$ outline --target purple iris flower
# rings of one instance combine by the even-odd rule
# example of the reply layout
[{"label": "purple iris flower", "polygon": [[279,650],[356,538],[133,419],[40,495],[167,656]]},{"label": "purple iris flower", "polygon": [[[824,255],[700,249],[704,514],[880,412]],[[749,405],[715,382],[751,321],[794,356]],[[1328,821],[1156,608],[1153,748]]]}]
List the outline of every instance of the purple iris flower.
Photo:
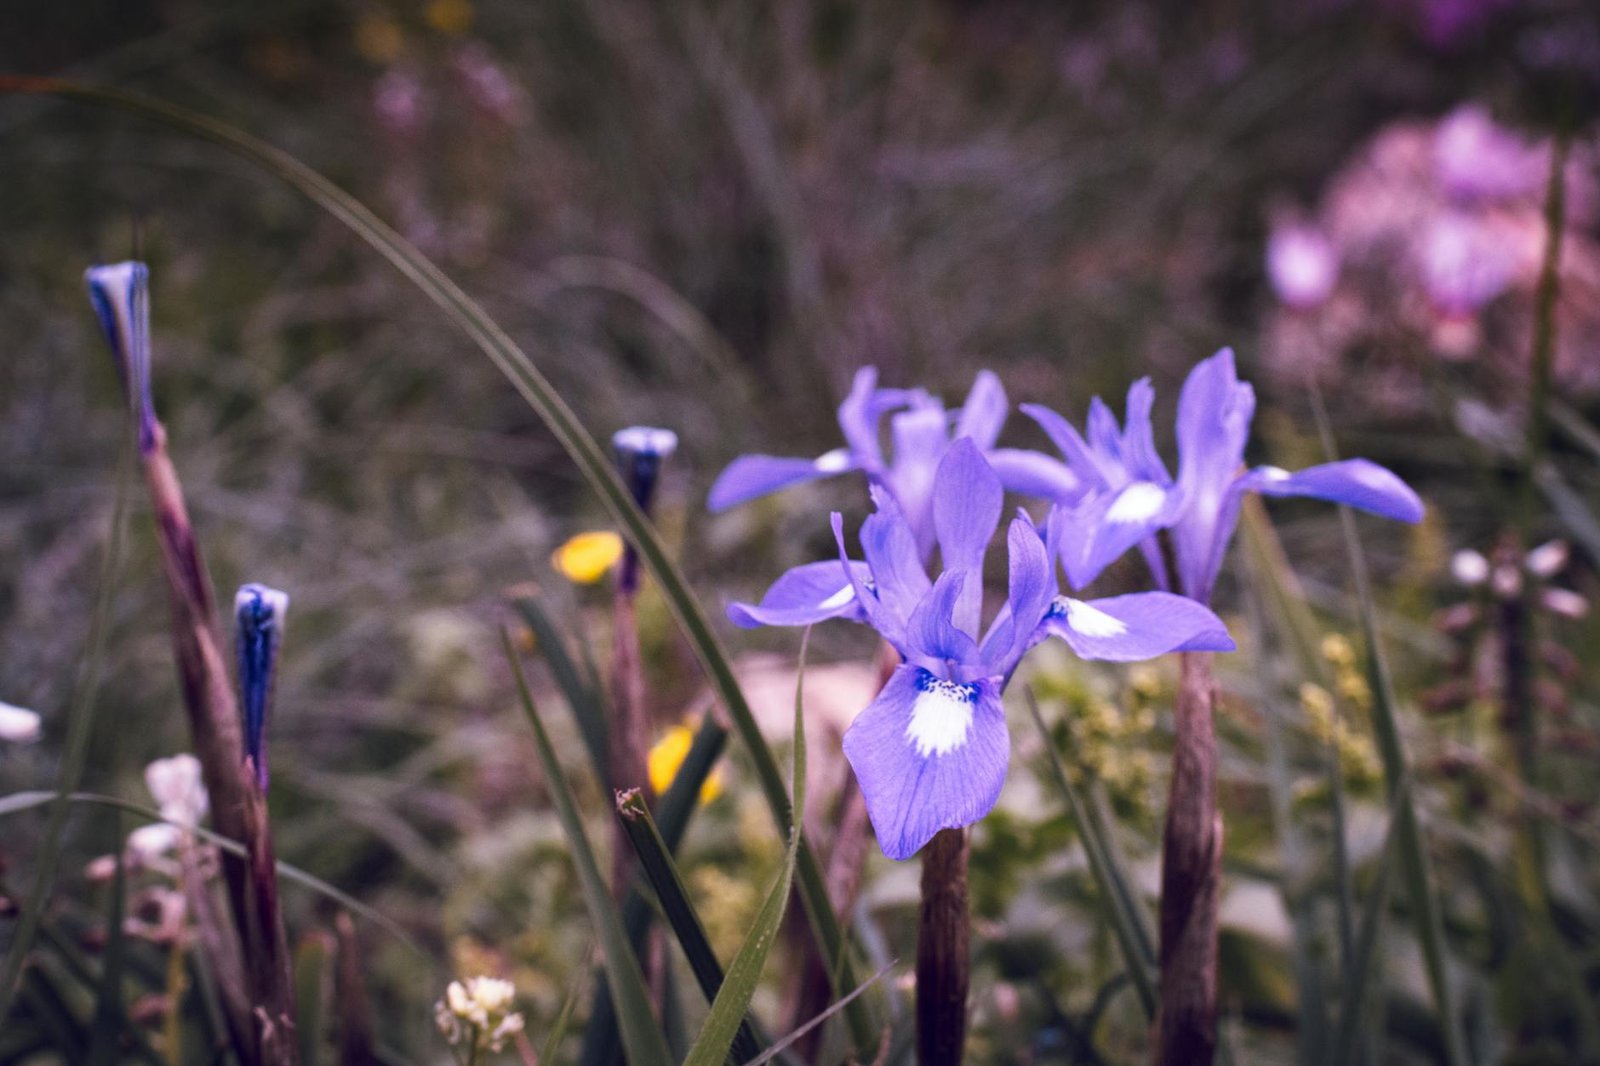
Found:
[{"label": "purple iris flower", "polygon": [[1293,473],[1274,466],[1241,469],[1255,404],[1253,387],[1237,380],[1232,349],[1223,349],[1191,370],[1180,395],[1177,424],[1179,471],[1174,481],[1154,448],[1150,414],[1154,393],[1147,379],[1136,382],[1129,391],[1125,425],[1119,428],[1109,408],[1096,398],[1089,413],[1087,439],[1057,413],[1035,404],[1021,407],[1052,439],[1082,483],[1080,491],[1056,496],[1051,520],[1061,526],[1061,560],[1073,588],[1081,588],[1130,547],[1140,546],[1161,588],[1169,584],[1156,533],[1170,528],[1178,585],[1185,596],[1208,604],[1225,551],[1236,527],[1241,499],[1247,490],[1273,496],[1305,496],[1344,504],[1387,517],[1415,523],[1423,516],[1423,506],[1416,493],[1387,468],[1361,458],[1319,465]]},{"label": "purple iris flower", "polygon": [[1086,602],[1059,595],[1051,556],[1062,529],[1050,526],[1045,540],[1025,513],[1012,521],[1008,529],[1009,589],[1007,600],[986,629],[981,629],[984,556],[1002,515],[1003,482],[972,439],[963,438],[948,446],[932,480],[929,505],[942,571],[930,579],[912,526],[894,494],[878,484],[871,490],[876,509],[859,532],[864,562],[847,558],[841,514],[831,516],[841,559],[798,567],[777,580],[758,605],[733,604],[728,613],[739,626],[804,625],[836,616],[871,625],[903,658],[877,698],[859,714],[844,737],[843,748],[857,776],[882,851],[897,861],[912,856],[940,830],[968,825],[988,814],[999,797],[1009,759],[1009,739],[1000,695],[1025,652],[1049,636],[1059,636],[1083,658],[1125,661],[1143,659],[1179,648],[1234,649],[1221,622],[1208,608],[1173,594],[1147,593]]},{"label": "purple iris flower", "polygon": [[[922,559],[930,557],[936,540],[932,507],[934,475],[952,440],[971,438],[1008,489],[1027,495],[1049,497],[1076,490],[1077,478],[1066,465],[1030,450],[994,448],[1008,413],[1008,402],[999,378],[990,371],[980,371],[962,408],[956,412],[947,411],[942,401],[924,390],[878,388],[876,367],[864,367],[857,372],[850,392],[838,409],[838,420],[847,444],[813,459],[750,455],[739,457],[725,469],[711,489],[708,504],[713,513],[790,486],[848,472],[863,472],[870,484],[888,490],[911,527]],[[880,425],[887,414],[893,457],[886,458],[880,439]]]}]

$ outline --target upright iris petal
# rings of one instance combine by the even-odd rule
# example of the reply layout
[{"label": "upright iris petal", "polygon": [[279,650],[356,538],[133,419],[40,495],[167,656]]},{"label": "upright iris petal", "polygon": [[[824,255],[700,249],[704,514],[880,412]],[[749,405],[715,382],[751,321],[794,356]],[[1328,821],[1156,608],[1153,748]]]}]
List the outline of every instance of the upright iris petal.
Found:
[{"label": "upright iris petal", "polygon": [[[970,439],[985,454],[1004,488],[1026,494],[1052,497],[1074,491],[1079,477],[1064,463],[1035,452],[994,447],[1007,416],[1008,402],[999,378],[988,370],[979,373],[961,409],[951,413],[939,398],[923,390],[878,388],[876,368],[866,367],[857,372],[850,392],[836,412],[845,444],[814,459],[743,455],[725,469],[711,489],[707,506],[716,513],[750,499],[802,483],[849,472],[861,472],[871,485],[892,493],[911,530],[922,559],[930,559],[936,542],[932,501],[936,472],[953,440]],[[886,459],[881,437],[886,417],[892,452]]]},{"label": "upright iris petal", "polygon": [[88,268],[85,277],[91,302],[114,357],[126,399],[135,412],[140,452],[147,455],[156,446],[157,424],[151,392],[148,269],[143,262],[127,262]]},{"label": "upright iris petal", "polygon": [[1054,494],[1051,521],[1060,527],[1059,556],[1073,588],[1083,588],[1128,548],[1139,546],[1163,589],[1169,578],[1156,534],[1169,528],[1179,589],[1192,600],[1208,603],[1224,555],[1236,527],[1242,494],[1248,490],[1276,496],[1306,496],[1348,505],[1383,516],[1416,523],[1424,514],[1420,498],[1392,472],[1363,458],[1326,464],[1293,473],[1268,465],[1246,473],[1242,468],[1256,401],[1252,386],[1237,379],[1232,350],[1223,349],[1191,370],[1180,395],[1177,422],[1180,468],[1175,482],[1155,449],[1150,414],[1154,396],[1147,379],[1136,382],[1129,392],[1125,424],[1119,432],[1112,412],[1097,400],[1090,409],[1087,439],[1059,414],[1037,405],[1022,405],[1061,452],[1081,488]]},{"label": "upright iris petal", "polygon": [[264,794],[268,783],[268,763],[265,733],[272,707],[276,666],[283,636],[288,602],[287,593],[251,582],[241,587],[235,598],[236,634],[239,664],[239,679],[245,738],[246,753],[254,766],[258,786]]}]

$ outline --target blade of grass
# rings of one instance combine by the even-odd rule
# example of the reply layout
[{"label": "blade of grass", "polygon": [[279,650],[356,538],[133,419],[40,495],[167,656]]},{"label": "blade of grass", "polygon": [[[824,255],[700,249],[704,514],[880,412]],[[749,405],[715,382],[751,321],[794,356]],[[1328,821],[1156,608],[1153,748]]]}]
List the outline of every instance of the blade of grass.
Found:
[{"label": "blade of grass", "polygon": [[118,462],[112,519],[103,557],[95,606],[90,619],[86,649],[68,711],[68,730],[57,780],[55,798],[41,842],[32,886],[14,930],[0,980],[0,1027],[9,1014],[24,965],[60,863],[66,819],[70,809],[66,799],[77,788],[85,768],[95,709],[93,697],[99,683],[111,613],[111,595],[115,585],[125,537],[127,503],[133,465],[132,434],[127,432]]},{"label": "blade of grass", "polygon": [[535,598],[530,596],[519,596],[512,602],[534,636],[538,649],[548,664],[553,678],[565,697],[574,717],[599,779],[607,788],[611,787],[607,754],[607,717],[600,689],[584,682],[568,650],[564,636]]},{"label": "blade of grass", "polygon": [[[826,1022],[890,973],[898,961],[891,961],[857,987],[810,1020],[773,1044],[758,1056],[747,1061],[743,1066],[762,1066],[786,1052],[809,1033]],[[900,1061],[892,1056],[885,1056],[881,1061]]]},{"label": "blade of grass", "polygon": [[[724,972],[709,942],[703,924],[688,897],[686,888],[642,797],[636,789],[617,796],[617,811],[645,873],[654,889],[661,908],[707,1002],[713,1003],[724,981]],[[733,1054],[739,1062],[759,1054],[761,1047],[747,1019],[743,1020],[733,1040]]]},{"label": "blade of grass", "polygon": [[1024,687],[1024,697],[1048,755],[1051,774],[1066,798],[1074,820],[1079,827],[1089,864],[1126,967],[1147,1017],[1153,1019],[1156,1013],[1157,995],[1152,969],[1155,960],[1142,949],[1143,937],[1137,926],[1139,920],[1126,909],[1124,897],[1115,884],[1109,842],[1100,837],[1098,824],[1091,816],[1086,802],[1072,782],[1061,760],[1031,689]]},{"label": "blade of grass", "polygon": [[571,982],[558,1015],[548,1028],[537,1060],[542,1064],[553,1064],[557,1061],[556,1056],[564,1039],[585,982],[594,951],[592,947],[586,952],[583,964],[576,971],[577,975]]},{"label": "blade of grass", "polygon": [[619,1006],[619,1028],[630,1066],[671,1066],[673,1061],[664,1036],[652,1010],[650,994],[606,882],[597,865],[585,833],[576,800],[540,718],[508,630],[502,629],[502,642],[516,682],[518,694],[533,731],[537,753],[559,819],[566,834],[585,897],[602,948],[604,969],[613,1002]]},{"label": "blade of grass", "polygon": [[[727,656],[680,570],[616,473],[610,457],[529,358],[487,313],[421,252],[348,193],[286,152],[203,114],[119,90],[91,87],[51,78],[0,75],[0,93],[42,94],[126,111],[210,141],[259,166],[300,191],[385,258],[454,321],[494,363],[541,418],[622,529],[659,586],[748,752],[760,787],[780,834],[787,838],[794,825],[793,813],[778,765],[740,689]],[[837,959],[835,995],[855,985],[850,958],[842,949],[843,931],[831,907],[822,871],[802,832],[799,844],[796,875],[804,908],[824,957]],[[864,1003],[855,1000],[846,1013],[855,1046],[865,1052],[878,1034]]]},{"label": "blade of grass", "polygon": [[[1342,505],[1338,508],[1343,538],[1359,605],[1367,656],[1369,683],[1373,696],[1373,718],[1389,799],[1398,805],[1396,822],[1402,868],[1415,912],[1430,986],[1451,1066],[1465,1066],[1470,1060],[1451,988],[1441,906],[1434,888],[1427,848],[1409,789],[1410,771],[1399,727],[1399,708],[1376,619],[1376,609],[1365,558],[1351,509]],[[1330,426],[1319,395],[1313,392],[1313,405],[1324,448],[1330,459],[1336,458]]]},{"label": "blade of grass", "polygon": [[806,745],[803,716],[803,688],[809,627],[802,640],[796,679],[792,768],[794,824],[780,872],[742,945],[729,966],[726,977],[712,1003],[708,1016],[685,1061],[683,1066],[717,1066],[727,1060],[747,1014],[767,958],[775,941],[790,895],[802,833],[806,787]]},{"label": "blade of grass", "polygon": [[1390,822],[1358,932],[1353,955],[1345,969],[1340,1001],[1340,1014],[1329,1060],[1330,1066],[1353,1066],[1361,1060],[1364,1048],[1370,1036],[1368,1014],[1381,989],[1381,976],[1375,968],[1379,954],[1377,947],[1389,903],[1391,874],[1398,848],[1397,818],[1401,803],[1408,802],[1409,786],[1404,781],[1391,806]]},{"label": "blade of grass", "polygon": [[[115,853],[114,873],[110,889],[104,957],[90,1039],[88,1058],[89,1066],[110,1066],[119,1060],[119,1036],[125,1025],[123,977],[125,943],[124,915],[126,899],[126,869],[122,848]],[[119,814],[115,820],[116,830],[115,839],[122,840],[122,819]]]},{"label": "blade of grass", "polygon": [[[293,865],[279,860],[276,867],[279,875],[335,902],[385,930],[411,951],[431,969],[438,970],[438,965],[416,940],[391,919],[323,880]],[[152,822],[165,821],[159,811],[117,797],[94,793],[76,792],[64,797],[68,804],[85,804],[108,807],[138,815]],[[29,790],[9,794],[0,798],[0,817],[38,808],[63,798],[53,792]],[[247,852],[244,845],[206,828],[190,827],[195,835],[229,853],[242,856]]]},{"label": "blade of grass", "polygon": [[296,1025],[301,1066],[320,1066],[324,1042],[323,1037],[330,983],[329,979],[332,948],[330,935],[320,930],[302,937],[295,954],[293,969],[296,1006]]}]

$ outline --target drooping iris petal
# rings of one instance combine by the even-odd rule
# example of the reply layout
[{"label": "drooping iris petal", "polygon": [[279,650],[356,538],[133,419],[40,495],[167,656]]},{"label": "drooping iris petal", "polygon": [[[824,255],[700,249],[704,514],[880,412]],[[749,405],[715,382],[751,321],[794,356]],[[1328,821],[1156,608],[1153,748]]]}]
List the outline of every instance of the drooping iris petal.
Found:
[{"label": "drooping iris petal", "polygon": [[113,355],[126,398],[133,407],[138,429],[138,440],[141,453],[148,454],[155,446],[157,424],[151,391],[148,267],[142,262],[129,261],[90,268],[84,274],[91,302]]},{"label": "drooping iris petal", "polygon": [[[911,607],[901,611],[902,599],[898,594],[887,602],[882,595],[883,586],[868,560],[868,571],[873,574],[874,589],[869,590],[866,583],[852,566],[845,543],[843,517],[839,512],[833,512],[829,517],[843,571],[848,577],[854,591],[856,601],[869,624],[904,657],[909,656],[906,631]],[[864,541],[868,532],[864,525],[862,534]]]},{"label": "drooping iris petal", "polygon": [[835,449],[813,460],[762,455],[748,455],[739,457],[725,469],[714,484],[708,499],[708,508],[714,512],[720,512],[740,503],[780,489],[857,469],[857,462],[846,449]]},{"label": "drooping iris petal", "polygon": [[1180,395],[1177,429],[1180,457],[1179,486],[1184,495],[1183,513],[1173,527],[1173,545],[1182,589],[1187,596],[1203,601],[1208,600],[1232,526],[1223,520],[1230,507],[1229,492],[1241,465],[1255,403],[1252,386],[1238,381],[1231,349],[1224,349],[1193,368]]},{"label": "drooping iris petal", "polygon": [[911,857],[941,829],[967,826],[987,815],[998,800],[1009,760],[1009,738],[996,684],[984,679],[967,685],[943,680],[918,667],[901,665],[873,703],[861,712],[846,734],[842,745],[859,783],[881,850],[896,861]]},{"label": "drooping iris petal", "polygon": [[1348,505],[1385,517],[1413,523],[1420,521],[1424,514],[1423,504],[1415,492],[1389,469],[1365,459],[1351,459],[1316,466],[1293,472],[1270,466],[1258,467],[1240,480],[1240,488],[1273,496],[1304,496]]},{"label": "drooping iris petal", "polygon": [[1005,489],[1014,493],[1053,502],[1069,502],[1082,495],[1083,483],[1065,463],[1034,451],[1022,449],[994,449],[986,453],[986,457]]},{"label": "drooping iris petal", "polygon": [[970,437],[980,450],[987,451],[993,447],[998,438],[1007,416],[1008,402],[1004,389],[997,375],[986,369],[978,373],[958,418],[954,435],[956,439]]},{"label": "drooping iris petal", "polygon": [[856,580],[843,569],[840,561],[832,559],[798,566],[785,573],[770,586],[758,604],[733,603],[727,609],[728,617],[741,628],[765,626],[803,626],[834,618],[843,618],[858,622],[867,622],[867,616],[856,596],[855,588],[858,583],[864,586],[870,579],[870,572],[865,563],[851,562],[842,565],[850,567]]},{"label": "drooping iris petal", "polygon": [[1149,592],[1085,601],[1063,596],[1055,598],[1041,624],[1038,637],[1056,636],[1064,640],[1079,658],[1109,661],[1140,661],[1173,651],[1233,651],[1236,647],[1221,620],[1208,608],[1188,598],[1161,592]]},{"label": "drooping iris petal", "polygon": [[281,591],[252,582],[241,587],[236,596],[235,604],[241,709],[244,718],[245,752],[254,766],[258,786],[264,793],[269,782],[265,733],[272,706],[276,668],[289,597]]},{"label": "drooping iris petal", "polygon": [[982,603],[981,574],[985,551],[998,523],[1003,505],[1004,491],[999,479],[972,440],[964,438],[951,444],[938,469],[933,496],[933,519],[944,567],[948,571],[964,571],[972,575],[956,605],[954,620],[956,626],[969,635],[977,635]]}]

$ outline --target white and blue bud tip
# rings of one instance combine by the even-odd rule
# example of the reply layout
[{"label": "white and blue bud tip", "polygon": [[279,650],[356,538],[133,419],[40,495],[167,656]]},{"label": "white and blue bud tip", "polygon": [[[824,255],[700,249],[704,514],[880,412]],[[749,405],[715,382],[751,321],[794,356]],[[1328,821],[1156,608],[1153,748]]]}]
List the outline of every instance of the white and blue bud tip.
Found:
[{"label": "white and blue bud tip", "polygon": [[134,410],[141,453],[148,454],[156,446],[157,426],[151,391],[148,267],[143,262],[128,261],[114,264],[91,267],[84,274],[91,302],[113,355],[126,398]]},{"label": "white and blue bud tip", "polygon": [[258,583],[249,583],[240,588],[235,599],[236,634],[238,653],[240,695],[244,729],[245,755],[251,760],[259,789],[265,794],[268,781],[268,771],[265,732],[272,705],[276,664],[283,636],[289,599],[286,593]]}]

